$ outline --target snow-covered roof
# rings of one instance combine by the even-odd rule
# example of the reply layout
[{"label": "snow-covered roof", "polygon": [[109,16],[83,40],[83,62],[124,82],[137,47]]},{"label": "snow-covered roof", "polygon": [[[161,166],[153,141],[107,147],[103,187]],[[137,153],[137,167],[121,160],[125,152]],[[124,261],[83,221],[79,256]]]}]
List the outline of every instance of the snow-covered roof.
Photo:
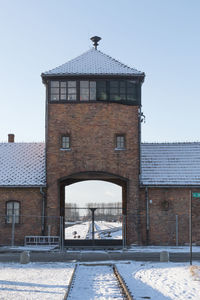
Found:
[{"label": "snow-covered roof", "polygon": [[200,143],[143,143],[141,149],[141,158],[142,170],[141,183],[144,185],[175,185],[179,186],[183,185],[187,185],[191,186],[200,185]]},{"label": "snow-covered roof", "polygon": [[107,55],[98,50],[93,48],[79,56],[71,60],[64,64],[42,74],[42,77],[48,76],[52,76],[83,75],[119,75],[144,76],[144,73],[137,70],[133,68],[127,66]]},{"label": "snow-covered roof", "polygon": [[[200,143],[143,143],[141,146],[141,161],[142,171],[141,182],[143,185],[156,186],[163,186],[167,185],[178,186],[195,186],[200,185]],[[45,143],[0,143],[0,186],[45,186],[46,182],[45,155]]]},{"label": "snow-covered roof", "polygon": [[45,148],[44,143],[0,143],[0,186],[44,186],[46,181],[45,168]]}]

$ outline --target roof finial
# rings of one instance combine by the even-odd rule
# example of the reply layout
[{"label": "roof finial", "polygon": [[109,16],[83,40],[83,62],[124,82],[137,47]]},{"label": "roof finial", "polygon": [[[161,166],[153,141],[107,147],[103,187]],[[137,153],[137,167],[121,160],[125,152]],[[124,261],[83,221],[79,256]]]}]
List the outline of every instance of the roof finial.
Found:
[{"label": "roof finial", "polygon": [[90,38],[94,44],[95,50],[97,50],[98,43],[101,39],[101,37],[95,36]]}]

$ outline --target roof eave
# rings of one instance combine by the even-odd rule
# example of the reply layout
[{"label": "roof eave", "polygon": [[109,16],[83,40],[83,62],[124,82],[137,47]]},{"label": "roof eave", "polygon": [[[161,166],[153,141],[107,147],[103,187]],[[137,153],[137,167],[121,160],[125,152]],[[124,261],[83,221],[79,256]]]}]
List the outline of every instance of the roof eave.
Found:
[{"label": "roof eave", "polygon": [[41,184],[39,185],[0,185],[0,188],[37,188],[44,187],[44,188],[48,186],[45,184]]},{"label": "roof eave", "polygon": [[75,74],[77,73],[71,74],[65,74],[61,73],[57,74],[49,74],[41,73],[42,81],[44,84],[49,79],[54,79],[61,78],[59,79],[70,78],[102,78],[109,78],[107,79],[116,78],[123,78],[132,79],[136,79],[144,83],[145,73],[137,74],[122,74],[118,73],[114,74],[109,73],[101,74],[91,74],[85,73]]},{"label": "roof eave", "polygon": [[192,184],[183,184],[177,185],[179,184],[147,184],[141,183],[140,186],[142,188],[148,187],[149,188],[200,188],[200,183],[199,185],[195,184],[194,185]]}]

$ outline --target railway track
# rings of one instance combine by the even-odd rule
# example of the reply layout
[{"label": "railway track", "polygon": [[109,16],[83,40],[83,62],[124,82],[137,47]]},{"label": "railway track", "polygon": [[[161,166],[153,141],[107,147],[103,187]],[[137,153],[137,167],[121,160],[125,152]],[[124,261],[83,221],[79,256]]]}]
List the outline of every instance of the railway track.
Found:
[{"label": "railway track", "polygon": [[121,299],[133,300],[133,298],[127,287],[125,282],[119,272],[117,268],[114,264],[77,264],[72,275],[67,292],[63,300],[76,300],[102,299],[108,299],[123,300]]}]

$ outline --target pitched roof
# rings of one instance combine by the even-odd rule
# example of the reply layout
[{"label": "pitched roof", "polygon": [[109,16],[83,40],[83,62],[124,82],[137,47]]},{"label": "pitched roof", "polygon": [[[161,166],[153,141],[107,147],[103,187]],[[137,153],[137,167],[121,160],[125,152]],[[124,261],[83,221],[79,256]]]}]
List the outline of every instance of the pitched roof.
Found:
[{"label": "pitched roof", "polygon": [[46,181],[45,168],[45,147],[44,143],[0,143],[0,186],[44,186]]},{"label": "pitched roof", "polygon": [[127,66],[107,55],[98,50],[92,48],[86,52],[62,65],[55,68],[49,71],[42,73],[42,77],[50,76],[83,75],[119,75],[144,76],[144,73],[137,70],[133,68]]},{"label": "pitched roof", "polygon": [[[141,182],[143,185],[158,186],[163,186],[167,185],[176,186],[196,186],[200,186],[200,143],[143,143],[141,146],[141,159],[142,171]],[[45,143],[0,143],[0,186],[44,186],[46,182],[45,155]]]},{"label": "pitched roof", "polygon": [[141,158],[142,170],[141,183],[144,185],[192,185],[200,185],[200,143],[143,143],[141,149]]}]

